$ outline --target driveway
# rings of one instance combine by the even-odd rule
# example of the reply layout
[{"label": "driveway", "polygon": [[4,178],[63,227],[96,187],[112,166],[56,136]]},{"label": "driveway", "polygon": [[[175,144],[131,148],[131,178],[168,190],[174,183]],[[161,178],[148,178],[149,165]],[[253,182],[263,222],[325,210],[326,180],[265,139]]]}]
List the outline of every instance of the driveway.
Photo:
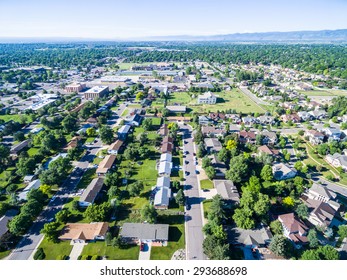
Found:
[{"label": "driveway", "polygon": [[72,240],[70,244],[74,246],[73,247],[70,253],[69,258],[71,260],[78,260],[78,258],[82,253],[84,246],[88,244],[86,243],[74,243]]},{"label": "driveway", "polygon": [[151,244],[149,241],[148,243],[144,243],[144,249],[139,251],[139,260],[150,260]]}]

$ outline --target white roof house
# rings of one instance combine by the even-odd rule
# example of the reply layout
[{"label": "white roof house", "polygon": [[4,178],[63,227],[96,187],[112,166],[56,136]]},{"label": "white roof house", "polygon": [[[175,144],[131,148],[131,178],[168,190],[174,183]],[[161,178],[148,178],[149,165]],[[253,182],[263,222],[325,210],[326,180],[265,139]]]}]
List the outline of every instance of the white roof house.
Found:
[{"label": "white roof house", "polygon": [[292,168],[288,165],[283,163],[277,163],[279,164],[274,164],[272,168],[274,178],[277,180],[284,180],[289,179],[295,177],[297,173],[296,169]]},{"label": "white roof house", "polygon": [[162,155],[161,153],[160,162],[164,161],[171,162],[172,162],[172,155],[169,153],[163,153]]},{"label": "white roof house", "polygon": [[217,98],[215,94],[209,91],[203,94],[198,96],[198,100],[197,103],[200,104],[215,104],[217,100]]},{"label": "white roof house", "polygon": [[161,188],[165,187],[170,188],[170,178],[168,177],[159,177],[157,180],[156,186],[157,188]]},{"label": "white roof house", "polygon": [[27,200],[27,195],[30,191],[30,190],[34,189],[38,189],[40,187],[41,183],[39,179],[38,179],[36,180],[35,180],[29,183],[27,187],[24,188],[22,192],[18,195],[19,200]]},{"label": "white roof house", "polygon": [[164,162],[160,162],[159,166],[158,173],[160,176],[170,176],[172,167],[172,163],[171,162],[163,161]]},{"label": "white roof house", "polygon": [[159,188],[155,195],[153,204],[155,208],[160,209],[167,209],[169,205],[169,203],[171,196],[171,189],[166,187],[161,187],[163,188]]}]

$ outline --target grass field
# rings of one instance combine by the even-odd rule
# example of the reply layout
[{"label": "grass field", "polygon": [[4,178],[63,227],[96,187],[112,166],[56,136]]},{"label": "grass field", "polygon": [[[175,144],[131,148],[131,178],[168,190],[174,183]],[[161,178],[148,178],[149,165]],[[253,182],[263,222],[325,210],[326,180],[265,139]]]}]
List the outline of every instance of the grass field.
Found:
[{"label": "grass field", "polygon": [[200,113],[204,113],[220,111],[233,110],[237,112],[248,114],[249,113],[263,113],[266,111],[260,107],[252,100],[249,97],[242,93],[240,89],[235,88],[230,91],[215,93],[218,95],[217,104],[197,104],[196,98],[189,103],[188,107],[191,107],[193,111]]},{"label": "grass field", "polygon": [[9,249],[8,251],[4,251],[0,252],[0,260],[8,256],[11,252]]},{"label": "grass field", "polygon": [[70,246],[70,241],[61,241],[58,243],[49,242],[44,238],[39,247],[43,249],[46,256],[45,259],[48,260],[56,260],[57,257],[61,255],[64,255],[69,256],[73,246],[71,244]]},{"label": "grass field", "polygon": [[29,156],[32,157],[34,156],[38,153],[39,149],[40,148],[34,147],[32,147],[27,151]]},{"label": "grass field", "polygon": [[308,91],[298,90],[299,93],[309,96],[347,96],[347,90],[343,90],[325,89],[316,89]]},{"label": "grass field", "polygon": [[205,200],[204,202],[203,200],[203,206],[204,216],[207,220],[207,216],[211,203],[213,202],[210,200]]},{"label": "grass field", "polygon": [[77,186],[76,189],[85,189],[92,180],[93,179],[97,177],[96,174],[96,169],[94,168],[90,169],[88,169],[84,174]]},{"label": "grass field", "polygon": [[105,242],[101,241],[95,241],[97,242],[90,243],[85,246],[82,252],[82,255],[91,255],[89,256],[97,255],[101,257],[105,256],[109,260],[137,260],[139,255],[139,246],[131,246],[128,248],[124,249],[120,249],[116,247],[108,246],[106,246]]},{"label": "grass field", "polygon": [[27,117],[25,115],[21,115],[17,114],[19,115],[0,115],[0,120],[2,120],[6,122],[7,122],[11,120],[18,122],[20,122],[21,118],[24,118],[22,119],[27,120]]},{"label": "grass field", "polygon": [[200,183],[201,189],[212,189],[214,188],[213,183],[211,180],[207,179],[203,180],[201,180]]},{"label": "grass field", "polygon": [[175,251],[179,249],[183,249],[185,246],[185,241],[184,220],[184,216],[172,215],[164,215],[158,217],[158,223],[169,224],[169,241],[167,246],[163,247],[152,247],[151,252],[151,260],[170,260]]},{"label": "grass field", "polygon": [[172,105],[177,104],[186,105],[193,102],[194,101],[187,92],[172,92],[174,93],[170,93],[170,97],[168,100],[168,105]]}]

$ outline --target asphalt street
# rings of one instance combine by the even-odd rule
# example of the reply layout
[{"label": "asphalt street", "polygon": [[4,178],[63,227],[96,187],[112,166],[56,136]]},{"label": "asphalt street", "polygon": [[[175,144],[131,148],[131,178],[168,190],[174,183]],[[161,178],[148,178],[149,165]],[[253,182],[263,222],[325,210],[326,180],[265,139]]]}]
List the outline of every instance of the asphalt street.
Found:
[{"label": "asphalt street", "polygon": [[199,196],[199,185],[196,170],[194,151],[194,146],[191,127],[187,125],[180,125],[181,130],[183,131],[184,151],[185,154],[184,161],[185,194],[186,198],[185,224],[186,234],[186,259],[191,260],[203,260],[207,257],[204,255],[202,246],[204,238],[202,230],[203,226],[202,213],[202,200]]}]

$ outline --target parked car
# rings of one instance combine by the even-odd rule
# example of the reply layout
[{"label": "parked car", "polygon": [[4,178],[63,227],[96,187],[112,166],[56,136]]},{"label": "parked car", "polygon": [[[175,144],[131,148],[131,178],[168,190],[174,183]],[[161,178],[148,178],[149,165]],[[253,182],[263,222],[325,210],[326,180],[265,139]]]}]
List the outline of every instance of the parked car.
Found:
[{"label": "parked car", "polygon": [[142,241],[140,244],[140,251],[144,251],[145,245]]}]

